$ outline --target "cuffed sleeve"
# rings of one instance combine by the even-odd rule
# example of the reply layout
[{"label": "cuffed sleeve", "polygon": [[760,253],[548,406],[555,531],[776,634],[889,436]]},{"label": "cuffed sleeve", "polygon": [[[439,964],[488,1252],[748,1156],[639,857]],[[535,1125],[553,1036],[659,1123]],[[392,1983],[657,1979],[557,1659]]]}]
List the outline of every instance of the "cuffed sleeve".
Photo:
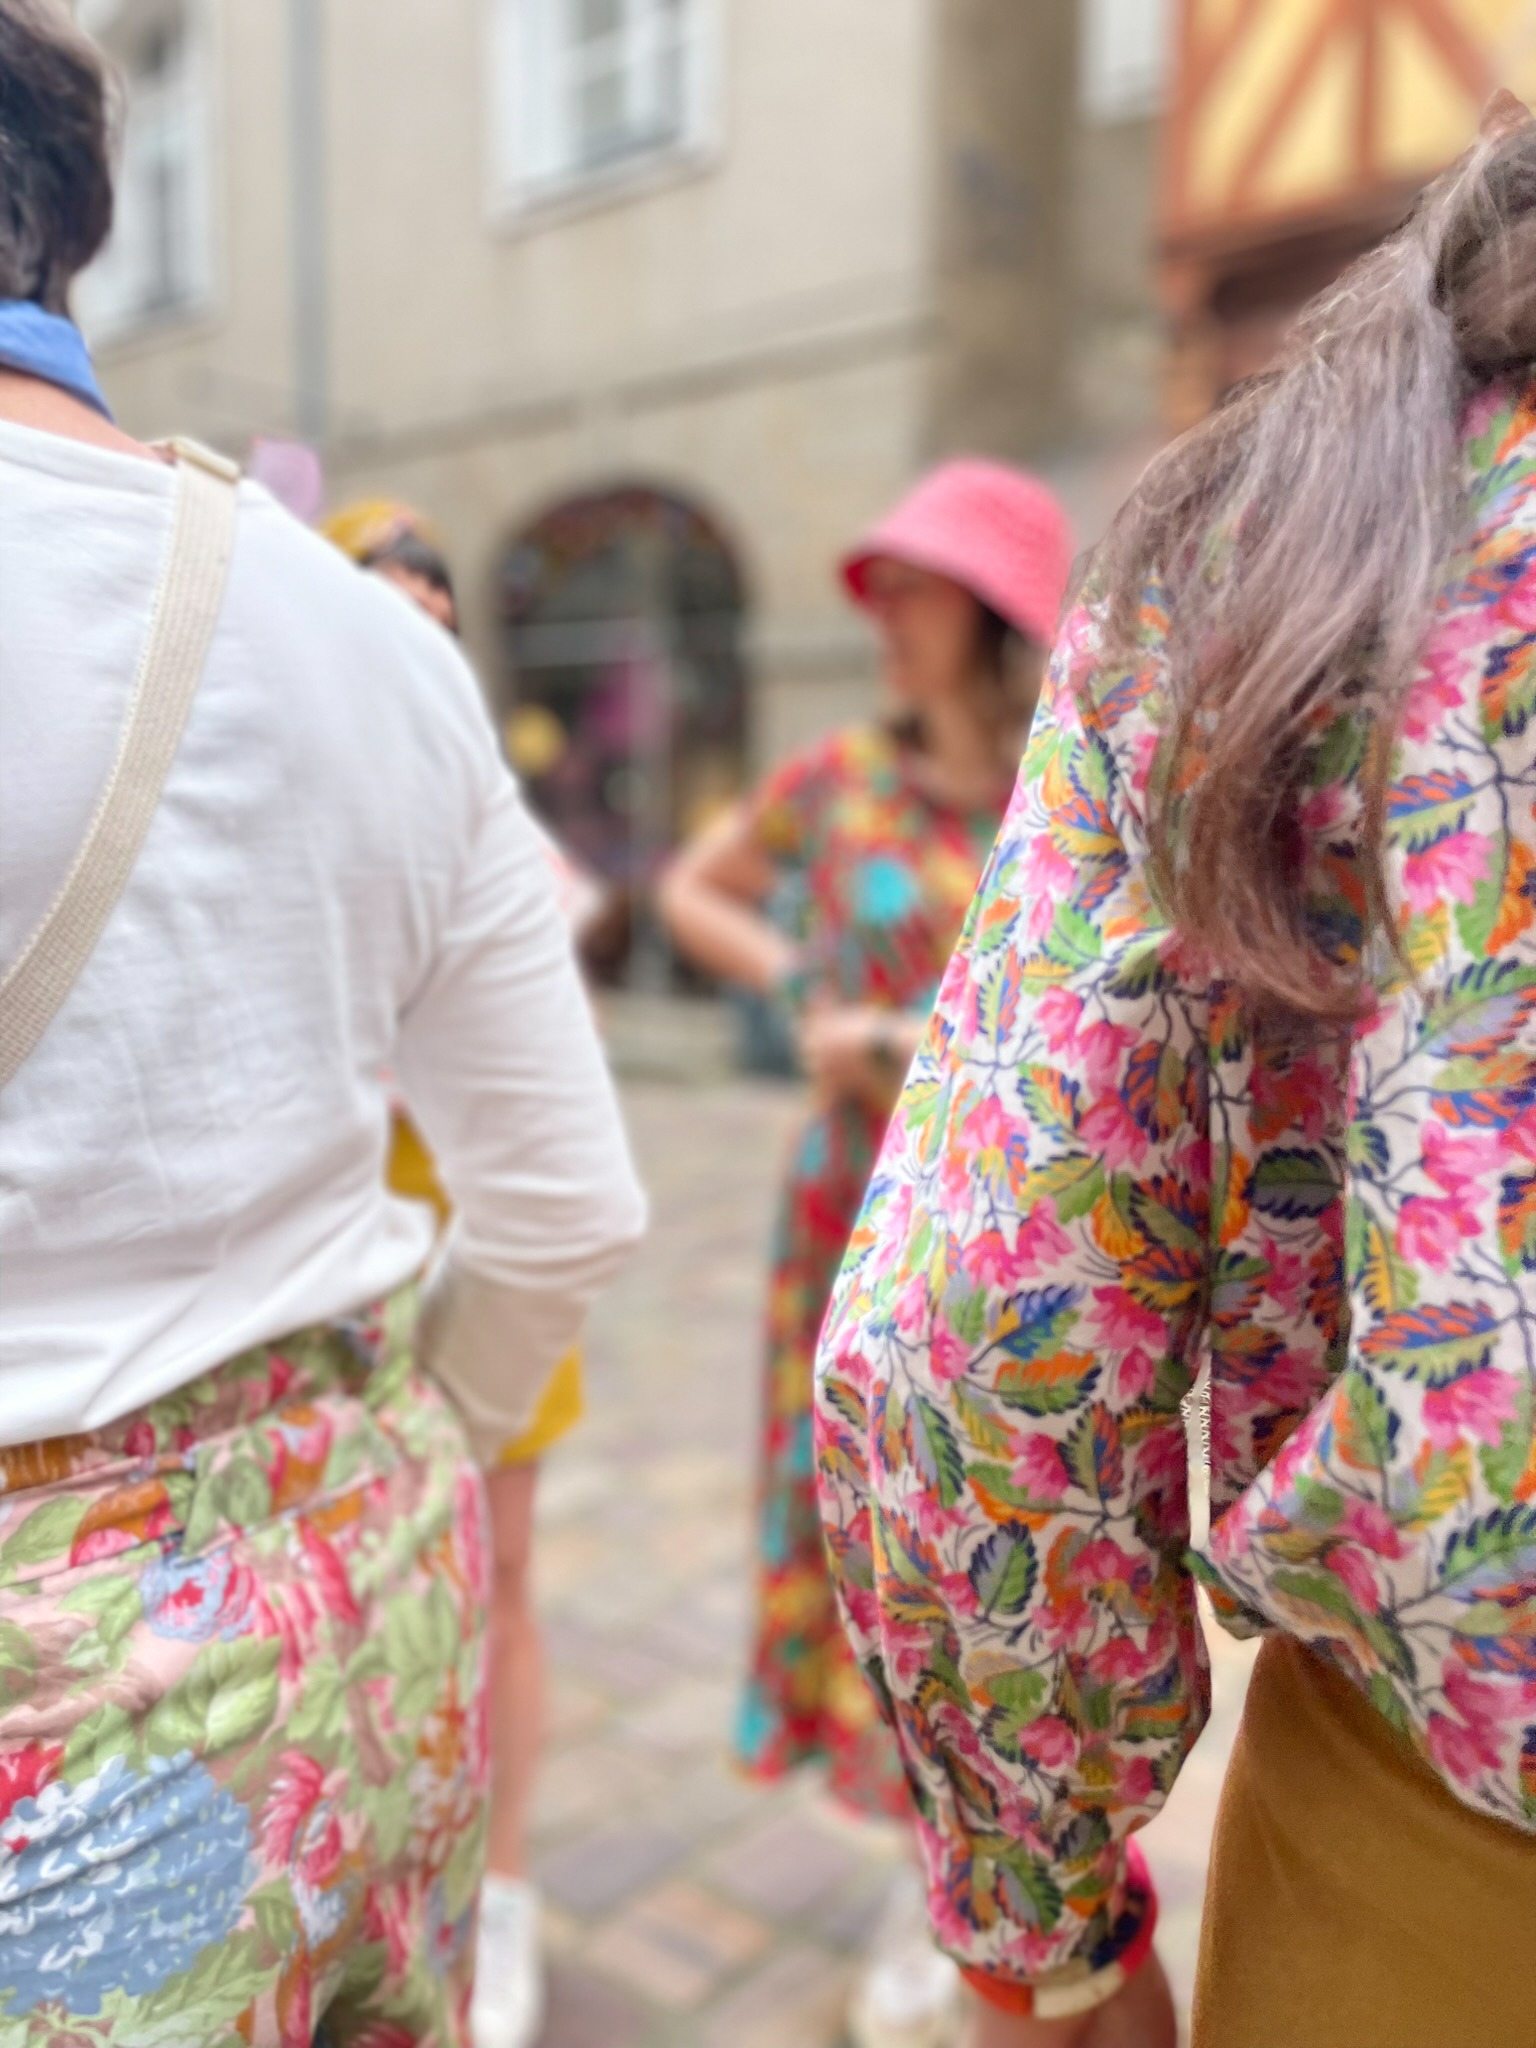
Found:
[{"label": "cuffed sleeve", "polygon": [[1159,1808],[1205,1717],[1209,1678],[1191,1584],[1181,1563],[1188,1536],[1186,1445],[1180,1405],[1190,1386],[1210,1275],[1210,1153],[1206,1128],[1208,998],[1152,904],[1133,789],[1150,761],[1151,728],[1136,707],[1152,676],[1096,677],[1097,624],[1081,610],[1063,639],[1010,811],[874,1176],[824,1333],[818,1373],[818,1435],[826,1525],[835,1578],[857,1653],[897,1733],[916,1799],[934,1921],[943,1944],[966,1966],[1039,1990],[1042,2009],[1068,2010],[1114,1988],[1149,1924],[1150,1890],[1128,1865],[1127,1838]]},{"label": "cuffed sleeve", "polygon": [[402,1020],[397,1059],[403,1094],[431,1149],[456,1214],[426,1293],[423,1352],[464,1415],[477,1449],[486,1457],[525,1429],[547,1375],[576,1340],[588,1306],[644,1232],[645,1203],[632,1165],[622,1120],[540,840],[511,779],[498,769],[489,779],[479,826],[428,976]]}]

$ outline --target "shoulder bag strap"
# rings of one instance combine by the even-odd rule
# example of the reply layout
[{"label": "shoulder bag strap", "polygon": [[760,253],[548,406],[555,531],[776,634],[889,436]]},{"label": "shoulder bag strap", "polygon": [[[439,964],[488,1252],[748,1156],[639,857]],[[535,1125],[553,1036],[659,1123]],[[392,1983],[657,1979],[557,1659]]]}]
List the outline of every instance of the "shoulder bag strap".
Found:
[{"label": "shoulder bag strap", "polygon": [[0,983],[0,1089],[8,1083],[37,1046],[90,958],[135,866],[177,750],[220,612],[234,537],[239,469],[224,458],[186,439],[168,443],[176,459],[178,484],[172,532],[118,750],[85,838],[51,906]]}]

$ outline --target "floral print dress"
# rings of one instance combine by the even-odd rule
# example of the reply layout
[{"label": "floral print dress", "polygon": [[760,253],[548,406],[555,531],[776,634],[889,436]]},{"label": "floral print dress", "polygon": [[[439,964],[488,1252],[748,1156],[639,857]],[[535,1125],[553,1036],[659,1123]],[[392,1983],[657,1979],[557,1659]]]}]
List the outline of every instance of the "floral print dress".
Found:
[{"label": "floral print dress", "polygon": [[[1390,767],[1387,845],[1405,963],[1382,962],[1375,1011],[1339,1044],[1303,1051],[1264,1039],[1162,919],[1147,885],[1146,791],[1166,695],[1166,625],[1155,586],[1146,592],[1139,660],[1110,666],[1093,593],[1067,624],[1014,801],[878,1165],[828,1321],[819,1367],[818,1451],[831,1556],[858,1655],[881,1695],[915,1784],[934,1915],[946,1947],[992,1978],[1090,1999],[1143,1937],[1151,1905],[1128,1840],[1162,1805],[1208,1710],[1208,1667],[1193,1591],[1197,1573],[1235,1633],[1282,1629],[1332,1658],[1472,1808],[1536,1829],[1536,388],[1482,399],[1466,427],[1467,541],[1448,578]],[[1341,960],[1360,945],[1360,732],[1346,719],[1318,737],[1305,808],[1317,933]],[[1182,1402],[1208,1362],[1213,1538],[1191,1558]]]},{"label": "floral print dress", "polygon": [[488,1560],[482,1488],[456,1415],[414,1367],[415,1296],[410,1289],[373,1311],[245,1354],[100,1431],[0,1450],[0,2048],[470,2048],[469,2004],[489,1776],[483,1653]]},{"label": "floral print dress", "polygon": [[[829,1579],[816,1495],[812,1431],[812,1373],[817,1334],[879,1144],[885,1119],[860,1103],[844,1102],[810,1117],[794,1149],[781,1203],[770,1283],[760,1502],[758,1617],[751,1671],[738,1722],[737,1751],[747,1768],[769,1778],[812,1759],[827,1763],[834,1795],[859,1810],[905,1813],[909,1803],[899,1757],[849,1652]],[[757,838],[794,886],[805,944],[799,990],[806,1000],[926,1011],[965,916],[1004,806],[964,815],[923,795],[898,742],[879,728],[855,728],[794,757],[769,778],[755,801]]]}]

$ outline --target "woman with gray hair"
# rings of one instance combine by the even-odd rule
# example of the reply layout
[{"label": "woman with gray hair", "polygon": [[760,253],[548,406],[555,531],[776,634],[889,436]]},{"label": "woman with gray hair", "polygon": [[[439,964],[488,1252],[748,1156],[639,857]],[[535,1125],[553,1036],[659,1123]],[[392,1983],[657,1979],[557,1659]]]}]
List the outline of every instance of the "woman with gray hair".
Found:
[{"label": "woman with gray hair", "polygon": [[[486,1810],[484,1495],[475,1464],[518,1433],[593,1295],[641,1231],[643,1206],[540,840],[504,767],[475,685],[450,638],[379,580],[364,577],[206,448],[142,446],[112,425],[66,305],[70,280],[102,244],[112,216],[104,77],[60,5],[0,0],[0,1213],[0,2032],[8,2042],[468,2045],[474,1923]],[[389,1068],[433,1147],[458,1216],[428,1287],[419,1371],[415,1281],[434,1240],[431,1213],[385,1190]]]},{"label": "woman with gray hair", "polygon": [[[1102,546],[1062,635],[1015,799],[872,1182],[820,1345],[818,1439],[828,1546],[853,1644],[897,1733],[914,1795],[936,1929],[976,1992],[975,2048],[1173,2048],[1175,2015],[1152,1948],[1157,1902],[1134,1836],[1162,1805],[1206,1715],[1210,1680],[1194,1585],[1236,1634],[1263,1637],[1217,1827],[1194,2020],[1195,2048],[1479,2048],[1531,2043],[1536,1829],[1536,122],[1504,95],[1470,155],[1427,192],[1406,227],[1304,315],[1280,364],[1154,465]],[[1208,1370],[1211,1540],[1192,1553],[1182,1404]]]}]

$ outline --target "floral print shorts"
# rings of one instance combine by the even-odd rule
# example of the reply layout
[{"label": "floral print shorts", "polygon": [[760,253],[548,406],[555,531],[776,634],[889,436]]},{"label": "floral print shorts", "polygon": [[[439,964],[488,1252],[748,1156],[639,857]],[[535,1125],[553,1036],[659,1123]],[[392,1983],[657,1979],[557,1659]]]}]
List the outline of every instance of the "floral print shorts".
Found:
[{"label": "floral print shorts", "polygon": [[411,1362],[414,1302],[408,1293],[360,1319],[255,1350],[99,1432],[0,1451],[0,2048],[465,2048],[487,1776],[483,1647],[486,1559],[482,1490],[451,1409]]}]

